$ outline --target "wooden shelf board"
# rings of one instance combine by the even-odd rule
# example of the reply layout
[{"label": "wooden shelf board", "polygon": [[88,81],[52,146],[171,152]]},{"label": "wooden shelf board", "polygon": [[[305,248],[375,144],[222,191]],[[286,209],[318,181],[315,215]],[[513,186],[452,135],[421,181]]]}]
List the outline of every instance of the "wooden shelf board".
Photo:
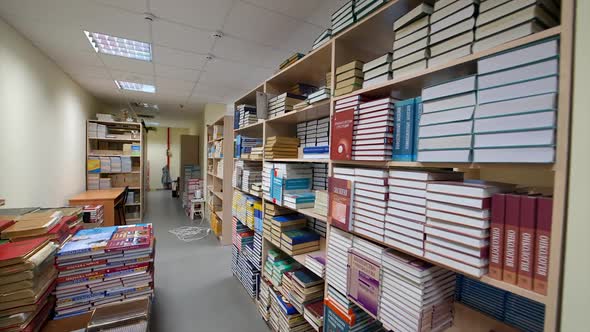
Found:
[{"label": "wooden shelf board", "polygon": [[554,164],[518,163],[456,163],[450,162],[446,163],[436,162],[413,162],[391,161],[356,161],[352,160],[348,161],[340,160],[332,160],[332,164],[362,166],[385,167],[398,167],[421,168],[447,168],[470,169],[487,169],[510,168],[512,169],[517,168],[530,168],[550,171],[554,171]]},{"label": "wooden shelf board", "polygon": [[289,158],[285,159],[266,159],[263,161],[268,162],[293,162],[312,163],[328,163],[330,159],[313,159],[295,158]]},{"label": "wooden shelf board", "polygon": [[218,191],[213,191],[213,190],[211,191],[213,194],[214,195],[220,199],[223,200],[223,193]]},{"label": "wooden shelf board", "polygon": [[267,124],[281,123],[292,124],[324,118],[330,116],[330,98],[310,105],[300,110],[296,111],[289,112],[277,117],[270,119],[266,120]]},{"label": "wooden shelf board", "polygon": [[[262,126],[264,122],[265,121],[259,120],[257,123],[251,124],[234,130],[235,133],[241,133],[253,131],[257,130],[260,125],[260,128],[258,129],[262,130]],[[262,135],[262,131],[260,134]]]},{"label": "wooden shelf board", "polygon": [[264,89],[264,83],[261,83],[255,88],[250,91],[245,95],[236,101],[235,103],[236,107],[238,105],[245,104],[255,106],[256,104],[256,93],[257,91],[261,91],[261,93]]},{"label": "wooden shelf board", "polygon": [[111,141],[118,142],[140,142],[140,139],[128,138],[102,138],[92,137],[88,137],[89,140]]},{"label": "wooden shelf board", "polygon": [[215,215],[221,220],[223,221],[223,211],[219,210],[220,211],[215,211]]}]

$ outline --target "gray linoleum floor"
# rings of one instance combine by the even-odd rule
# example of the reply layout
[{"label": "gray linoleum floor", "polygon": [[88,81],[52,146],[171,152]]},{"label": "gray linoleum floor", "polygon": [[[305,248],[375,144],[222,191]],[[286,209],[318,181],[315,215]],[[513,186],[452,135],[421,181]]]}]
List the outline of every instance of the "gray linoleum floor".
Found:
[{"label": "gray linoleum floor", "polygon": [[213,234],[204,239],[187,243],[179,240],[172,234],[168,232],[172,228],[189,225],[190,221],[183,212],[179,199],[172,198],[170,191],[154,191],[147,194],[148,201],[145,222],[153,223],[157,240],[155,271],[155,300],[153,308],[152,332],[222,332],[229,331],[252,332],[270,331],[259,315],[256,307],[241,285],[231,272],[231,246],[221,247]]}]

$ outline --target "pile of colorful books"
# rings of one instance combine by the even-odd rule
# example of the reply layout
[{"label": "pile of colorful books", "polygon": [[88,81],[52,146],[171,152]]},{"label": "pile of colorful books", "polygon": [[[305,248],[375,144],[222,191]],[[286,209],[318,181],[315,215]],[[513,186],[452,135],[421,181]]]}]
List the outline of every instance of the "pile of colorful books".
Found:
[{"label": "pile of colorful books", "polygon": [[48,239],[60,245],[83,227],[83,211],[81,207],[70,207],[68,208],[63,208],[41,209],[18,216],[12,217],[13,221],[10,225],[1,231],[1,238],[14,242],[37,238]]},{"label": "pile of colorful books", "polygon": [[286,253],[290,255],[297,255],[310,252],[315,251],[320,249],[320,235],[310,230],[306,229],[295,229],[281,232],[281,243],[280,248]]},{"label": "pile of colorful books", "polygon": [[154,287],[153,282],[155,246],[155,239],[151,224],[139,224],[135,225],[106,227],[79,230],[57,253],[57,268],[59,272],[55,294],[57,299],[56,304],[56,318],[62,318],[82,314],[102,305],[140,296],[152,296]]},{"label": "pile of colorful books", "polygon": [[304,306],[318,300],[323,299],[324,293],[324,280],[311,272],[304,269],[291,272],[291,278],[292,284],[289,293],[289,299],[300,313],[304,313]]},{"label": "pile of colorful books", "polygon": [[84,218],[84,222],[83,227],[86,228],[100,227],[104,220],[104,209],[103,205],[87,205],[83,207]]},{"label": "pile of colorful books", "polygon": [[361,89],[363,84],[363,74],[362,70],[364,63],[361,61],[355,60],[351,62],[336,68],[336,85],[334,93],[334,96],[339,96],[347,94],[357,90]]},{"label": "pile of colorful books", "polygon": [[289,137],[272,136],[267,138],[265,146],[264,145],[265,157],[267,159],[279,159],[292,158],[294,159],[298,157],[299,138]]}]

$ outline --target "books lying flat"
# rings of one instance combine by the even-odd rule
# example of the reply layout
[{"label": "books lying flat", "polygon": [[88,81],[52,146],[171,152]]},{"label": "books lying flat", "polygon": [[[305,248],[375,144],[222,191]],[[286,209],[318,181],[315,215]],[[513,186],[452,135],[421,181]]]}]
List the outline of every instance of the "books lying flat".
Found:
[{"label": "books lying flat", "polygon": [[478,40],[474,43],[473,48],[473,52],[479,52],[499,45],[510,41],[524,37],[543,30],[545,28],[535,21],[530,21],[515,27],[496,34],[483,39]]}]

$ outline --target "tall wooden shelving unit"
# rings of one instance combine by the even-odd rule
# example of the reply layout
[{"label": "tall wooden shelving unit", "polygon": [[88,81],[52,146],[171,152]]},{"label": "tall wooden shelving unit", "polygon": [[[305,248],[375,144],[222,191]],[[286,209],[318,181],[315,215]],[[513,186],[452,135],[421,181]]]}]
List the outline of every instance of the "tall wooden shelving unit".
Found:
[{"label": "tall wooden shelving unit", "polygon": [[[443,82],[469,74],[475,74],[478,59],[531,43],[554,37],[560,37],[560,50],[559,89],[556,158],[553,164],[492,163],[488,164],[468,163],[434,163],[383,161],[339,161],[299,159],[263,160],[275,162],[319,162],[329,164],[329,175],[335,165],[388,168],[393,167],[426,168],[449,168],[465,172],[465,177],[507,182],[521,185],[553,187],[553,219],[551,235],[551,247],[548,295],[542,295],[483,275],[479,281],[535,301],[545,305],[544,331],[559,331],[564,230],[566,221],[571,101],[574,0],[561,0],[561,25],[458,59],[410,75],[358,90],[352,93],[314,104],[295,112],[290,112],[278,117],[235,130],[235,134],[266,138],[272,136],[296,136],[296,123],[333,115],[335,101],[359,94],[370,97],[386,97],[390,95],[396,98],[403,99],[419,96],[423,87]],[[392,0],[293,64],[274,75],[243,97],[236,101],[234,105],[247,104],[255,105],[256,91],[278,94],[286,92],[293,84],[302,83],[321,85],[327,72],[331,72],[332,92],[335,84],[335,68],[354,60],[369,61],[390,51],[393,38],[392,25],[395,20],[417,6],[422,1],[406,0]],[[456,303],[454,325],[449,331],[512,331],[514,328],[460,303]],[[328,218],[316,215],[307,208],[297,212],[324,220]],[[266,259],[266,253],[272,245],[264,238],[263,245],[263,263]],[[353,234],[386,247],[393,247],[361,235]],[[263,199],[263,207],[270,203]],[[330,226],[326,235],[330,237]],[[300,262],[302,257],[294,257]]]},{"label": "tall wooden shelving unit", "polygon": [[[130,201],[130,199],[126,202],[125,209],[127,216],[126,221],[132,223],[142,221],[146,210],[145,201],[145,191],[147,187],[147,179],[146,172],[147,168],[146,157],[146,153],[147,137],[142,123],[92,120],[88,120],[86,128],[87,145],[86,152],[86,160],[90,157],[131,157],[132,165],[132,172],[100,172],[100,178],[110,177],[112,182],[117,177],[112,187],[122,187],[129,186],[129,191],[134,193],[134,201]],[[91,137],[88,129],[90,124],[106,125],[108,133],[123,134],[136,133],[132,137],[118,138],[107,138]],[[123,150],[123,144],[139,144],[140,150],[139,155],[133,155]],[[86,164],[86,187],[89,191],[88,180],[88,164]]]},{"label": "tall wooden shelving unit", "polygon": [[[217,237],[222,245],[230,245],[232,242],[232,218],[231,214],[232,204],[232,184],[231,184],[233,165],[233,116],[224,115],[211,124],[207,125],[206,190],[206,197],[208,213],[212,227],[217,227],[214,225],[221,224],[218,228],[221,232],[216,232]],[[210,156],[210,147],[218,142],[221,142],[223,155],[219,156]],[[213,129],[215,125],[223,126],[222,136],[217,138],[213,137]],[[217,169],[220,162],[223,162],[223,172],[218,174]]]}]

